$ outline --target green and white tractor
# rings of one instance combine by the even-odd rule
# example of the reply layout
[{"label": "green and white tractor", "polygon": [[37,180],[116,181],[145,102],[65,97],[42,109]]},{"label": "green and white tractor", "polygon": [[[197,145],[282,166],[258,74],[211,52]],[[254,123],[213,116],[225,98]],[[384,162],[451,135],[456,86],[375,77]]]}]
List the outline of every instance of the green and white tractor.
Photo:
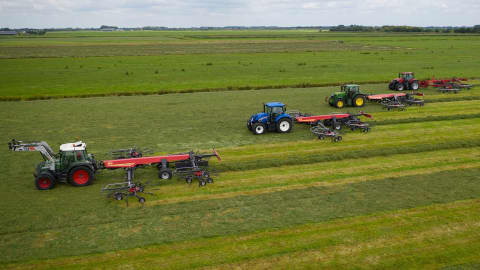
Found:
[{"label": "green and white tractor", "polygon": [[13,140],[7,144],[11,151],[39,151],[44,159],[44,161],[38,164],[34,173],[35,185],[39,190],[46,190],[51,189],[59,182],[68,182],[74,186],[85,186],[91,184],[94,179],[97,168],[97,163],[92,154],[88,154],[86,148],[86,143],[79,141],[80,142],[61,144],[59,153],[55,153],[49,145],[44,141],[36,142],[25,142]]},{"label": "green and white tractor", "polygon": [[346,106],[355,107],[363,107],[366,102],[366,95],[360,92],[359,85],[353,84],[348,84],[346,85],[342,85],[340,91],[332,94],[327,98],[327,102],[332,106],[338,108],[342,108]]}]

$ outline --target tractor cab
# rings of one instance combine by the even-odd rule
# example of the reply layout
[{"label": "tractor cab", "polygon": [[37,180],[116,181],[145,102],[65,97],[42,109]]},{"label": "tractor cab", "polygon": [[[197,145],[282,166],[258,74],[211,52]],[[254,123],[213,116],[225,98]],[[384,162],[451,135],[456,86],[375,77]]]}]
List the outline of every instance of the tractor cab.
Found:
[{"label": "tractor cab", "polygon": [[83,162],[88,161],[92,159],[92,157],[88,155],[86,148],[86,143],[79,141],[80,142],[61,144],[57,162],[58,169],[62,170],[69,169],[72,164],[78,162]]},{"label": "tractor cab", "polygon": [[341,87],[341,91],[347,93],[347,94],[350,93],[357,93],[361,90],[359,90],[359,85],[351,84],[347,84],[349,85],[342,85]]},{"label": "tractor cab", "polygon": [[397,78],[401,78],[405,80],[405,81],[409,81],[415,78],[414,73],[412,72],[401,72],[403,73],[399,73],[399,77]]},{"label": "tractor cab", "polygon": [[265,103],[264,106],[264,113],[267,113],[269,116],[270,120],[275,119],[275,117],[286,112],[286,108],[285,104],[278,102],[271,102],[269,103]]},{"label": "tractor cab", "polygon": [[266,131],[276,131],[280,133],[285,133],[290,131],[293,126],[293,121],[291,116],[286,113],[286,105],[280,102],[271,102],[263,104],[263,112],[252,115],[247,122],[247,128],[257,135],[262,134]]},{"label": "tractor cab", "polygon": [[360,92],[359,85],[351,84],[347,84],[349,85],[342,85],[341,87],[341,91],[344,92],[347,98],[351,99],[352,97]]}]

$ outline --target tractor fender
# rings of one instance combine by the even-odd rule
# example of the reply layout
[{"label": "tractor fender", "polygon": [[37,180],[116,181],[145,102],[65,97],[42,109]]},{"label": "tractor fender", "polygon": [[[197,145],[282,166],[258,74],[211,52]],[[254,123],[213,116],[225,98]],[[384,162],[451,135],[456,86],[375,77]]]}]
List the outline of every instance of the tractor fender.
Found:
[{"label": "tractor fender", "polygon": [[289,114],[285,113],[281,113],[283,114],[278,114],[280,115],[276,116],[275,121],[275,123],[278,123],[280,119],[285,118],[287,118],[292,119],[292,118]]}]

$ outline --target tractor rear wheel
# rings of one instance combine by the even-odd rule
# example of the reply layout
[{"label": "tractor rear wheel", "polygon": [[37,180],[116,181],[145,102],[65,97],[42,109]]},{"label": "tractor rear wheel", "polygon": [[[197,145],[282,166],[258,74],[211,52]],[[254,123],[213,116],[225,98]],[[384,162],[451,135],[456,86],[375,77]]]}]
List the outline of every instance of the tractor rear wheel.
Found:
[{"label": "tractor rear wheel", "polygon": [[418,81],[413,81],[410,85],[410,89],[413,90],[417,90],[419,89],[419,85]]},{"label": "tractor rear wheel", "polygon": [[396,90],[399,91],[403,91],[405,88],[403,84],[404,83],[397,83],[395,87]]},{"label": "tractor rear wheel", "polygon": [[163,180],[168,180],[172,178],[172,174],[173,175],[171,170],[167,168],[163,169],[160,169],[158,175],[159,178]]},{"label": "tractor rear wheel", "polygon": [[291,131],[293,124],[291,119],[287,118],[283,118],[279,120],[277,124],[277,132],[282,133],[287,133]]},{"label": "tractor rear wheel", "polygon": [[354,102],[353,103],[355,107],[363,107],[365,104],[366,99],[365,96],[361,95],[359,95],[354,98]]},{"label": "tractor rear wheel", "polygon": [[341,99],[340,99],[336,101],[335,106],[338,108],[343,108],[345,105],[343,100]]},{"label": "tractor rear wheel", "polygon": [[38,190],[46,190],[51,189],[53,188],[55,184],[55,180],[54,176],[50,173],[44,172],[45,173],[40,173],[35,179],[35,184]]},{"label": "tractor rear wheel", "polygon": [[85,166],[80,166],[73,168],[70,172],[68,177],[70,184],[77,187],[90,185],[93,181],[94,175],[93,171],[89,168]]},{"label": "tractor rear wheel", "polygon": [[252,132],[256,135],[260,135],[264,133],[265,133],[266,127],[263,123],[258,122],[254,124],[253,124],[252,128]]}]

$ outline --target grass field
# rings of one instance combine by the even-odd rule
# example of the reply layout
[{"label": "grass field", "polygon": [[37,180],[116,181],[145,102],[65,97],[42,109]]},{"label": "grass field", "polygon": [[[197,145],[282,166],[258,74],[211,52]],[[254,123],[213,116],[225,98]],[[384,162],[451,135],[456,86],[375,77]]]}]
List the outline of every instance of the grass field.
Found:
[{"label": "grass field", "polygon": [[217,32],[199,31],[193,32],[183,31],[145,32],[124,32],[99,34],[95,32],[65,33],[49,33],[42,37],[0,37],[0,75],[3,79],[0,88],[0,98],[5,99],[21,99],[70,96],[93,96],[135,93],[139,94],[202,91],[224,89],[242,89],[324,85],[345,82],[383,82],[394,78],[399,71],[415,71],[418,78],[441,77],[445,76],[476,77],[480,64],[480,35],[442,35],[356,34],[322,33],[315,31],[235,31]]},{"label": "grass field", "polygon": [[[411,107],[404,111],[385,111],[377,104],[368,104],[362,110],[372,114],[370,133],[343,131],[343,142],[337,143],[315,139],[307,126],[295,125],[292,133],[255,136],[246,129],[246,120],[267,101],[283,101],[291,109],[318,114],[340,111],[328,106],[324,100],[337,86],[320,87],[137,95],[19,101],[0,101],[0,140],[6,144],[0,150],[1,189],[0,213],[0,269],[373,269],[478,269],[480,265],[480,94],[479,87],[456,94],[441,94],[432,89],[425,89],[425,107]],[[291,64],[293,84],[301,81],[306,67],[297,63],[299,55],[324,54],[326,62],[342,59],[365,81],[385,80],[408,62],[374,67],[389,76],[382,78],[362,65],[376,65],[361,59],[375,54],[360,54],[360,46],[372,46],[380,54],[394,52],[399,57],[405,52],[421,55],[427,49],[440,51],[454,44],[458,50],[448,50],[447,54],[463,53],[462,59],[469,59],[445,69],[445,76],[460,75],[476,77],[478,36],[451,35],[333,34],[306,31],[238,31],[196,32],[52,33],[40,38],[0,38],[1,72],[13,88],[1,85],[3,97],[53,95],[91,94],[86,88],[96,85],[98,93],[114,93],[120,90],[114,82],[109,89],[104,78],[95,80],[95,68],[81,75],[92,79],[83,84],[51,75],[58,84],[74,86],[71,92],[55,91],[47,76],[24,88],[30,78],[22,80],[22,70],[35,72],[54,63],[61,68],[68,61],[116,61],[123,59],[148,62],[170,57],[172,66],[180,59],[212,61],[212,65],[232,86],[255,85],[243,79],[249,76],[255,80],[269,72],[266,58]],[[7,151],[6,142],[13,138],[20,140],[46,140],[56,151],[61,143],[83,140],[99,160],[110,158],[108,151],[135,146],[152,148],[158,153],[174,153],[192,150],[209,151],[214,146],[222,157],[222,162],[212,161],[212,169],[218,172],[214,183],[203,187],[176,179],[159,181],[156,168],[137,169],[136,180],[150,183],[144,207],[132,199],[128,208],[123,201],[108,200],[100,191],[105,184],[124,180],[124,171],[100,171],[92,185],[80,188],[61,183],[50,191],[39,191],[34,188],[32,171],[41,158],[39,153],[15,153]],[[211,59],[224,59],[240,57],[255,59],[265,71],[251,69],[226,71],[228,65],[217,66]],[[183,78],[184,85],[204,79],[206,87],[222,87],[219,78],[203,76]],[[385,83],[360,85],[363,92],[370,93],[388,92]],[[152,51],[138,56],[120,46],[152,46]],[[150,83],[137,76],[135,70],[130,82],[121,84],[127,88]],[[317,44],[327,45],[319,51],[301,52],[298,44]],[[344,48],[326,48],[329,42],[342,39]],[[163,82],[177,87],[177,77],[172,75]],[[412,70],[423,73],[416,59],[411,58]],[[308,83],[328,83],[313,75]],[[176,45],[189,53],[174,52]],[[114,56],[105,56],[111,46]],[[343,110],[357,113],[358,109],[347,108]],[[54,48],[65,55],[53,55]],[[287,48],[287,52],[277,52],[277,48]],[[334,71],[343,74],[344,67]],[[345,80],[338,77],[332,83]]]}]

